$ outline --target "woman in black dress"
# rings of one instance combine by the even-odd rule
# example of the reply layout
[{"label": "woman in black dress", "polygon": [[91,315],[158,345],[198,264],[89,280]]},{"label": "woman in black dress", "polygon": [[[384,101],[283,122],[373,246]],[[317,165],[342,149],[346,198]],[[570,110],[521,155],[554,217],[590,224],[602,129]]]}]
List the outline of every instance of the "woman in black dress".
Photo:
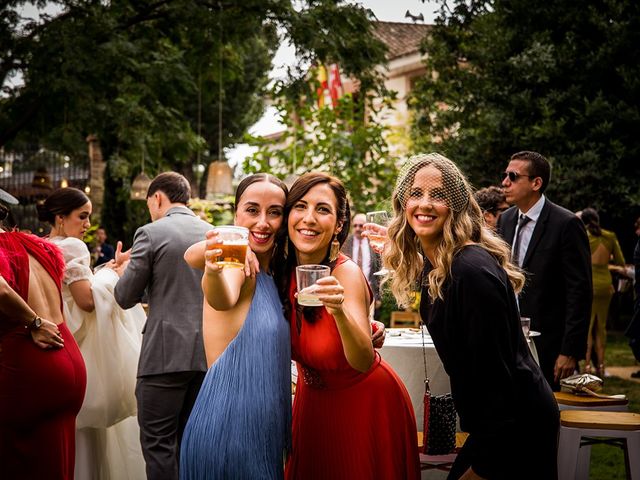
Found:
[{"label": "woman in black dress", "polygon": [[530,352],[520,325],[516,294],[524,285],[524,275],[509,260],[509,247],[484,225],[482,213],[464,176],[453,162],[438,154],[412,156],[401,171],[393,196],[394,217],[388,228],[388,242],[383,257],[385,267],[394,272],[389,280],[391,289],[400,305],[410,305],[416,285],[422,285],[421,312],[446,371],[450,377],[452,393],[462,429],[470,434],[449,475],[449,479],[506,478],[556,479],[557,436],[559,425],[558,408],[552,392]]}]

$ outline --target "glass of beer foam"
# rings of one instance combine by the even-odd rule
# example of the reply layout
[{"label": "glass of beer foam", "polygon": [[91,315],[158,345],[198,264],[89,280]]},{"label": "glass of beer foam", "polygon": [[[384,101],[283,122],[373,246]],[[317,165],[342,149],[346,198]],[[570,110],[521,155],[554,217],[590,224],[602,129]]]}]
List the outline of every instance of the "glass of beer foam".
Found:
[{"label": "glass of beer foam", "polygon": [[210,249],[219,249],[223,252],[216,258],[216,263],[222,267],[243,268],[245,264],[245,260],[248,246],[248,241],[249,231],[246,227],[230,226],[217,226],[216,230],[219,243],[210,246]]}]

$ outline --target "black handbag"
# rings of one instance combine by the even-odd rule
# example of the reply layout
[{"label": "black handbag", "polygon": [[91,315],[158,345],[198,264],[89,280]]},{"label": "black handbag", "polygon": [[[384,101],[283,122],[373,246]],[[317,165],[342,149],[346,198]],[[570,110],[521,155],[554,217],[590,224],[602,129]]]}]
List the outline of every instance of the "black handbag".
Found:
[{"label": "black handbag", "polygon": [[432,395],[430,391],[426,357],[426,349],[424,337],[424,323],[421,328],[425,377],[424,411],[423,436],[423,448],[422,453],[429,455],[445,455],[453,452],[456,446],[456,433],[457,415],[452,397],[450,393],[439,395]]}]

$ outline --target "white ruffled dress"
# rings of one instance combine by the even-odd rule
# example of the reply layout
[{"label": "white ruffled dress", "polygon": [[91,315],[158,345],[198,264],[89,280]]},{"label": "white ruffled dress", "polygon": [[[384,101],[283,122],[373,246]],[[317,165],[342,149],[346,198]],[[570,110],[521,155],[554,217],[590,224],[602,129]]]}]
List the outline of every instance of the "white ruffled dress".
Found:
[{"label": "white ruffled dress", "polygon": [[[145,466],[140,446],[135,394],[136,374],[142,338],[141,331],[147,318],[141,305],[125,310],[119,307],[114,298],[114,289],[119,277],[112,269],[102,268],[94,274],[90,267],[90,253],[85,243],[74,237],[54,237],[49,240],[59,246],[65,258],[66,270],[63,282],[63,298],[65,319],[79,346],[86,365],[87,375],[87,389],[82,408],[77,416],[75,478],[85,480],[136,480],[145,478]],[[89,280],[96,309],[92,312],[83,311],[75,302],[68,285],[81,280]]]}]

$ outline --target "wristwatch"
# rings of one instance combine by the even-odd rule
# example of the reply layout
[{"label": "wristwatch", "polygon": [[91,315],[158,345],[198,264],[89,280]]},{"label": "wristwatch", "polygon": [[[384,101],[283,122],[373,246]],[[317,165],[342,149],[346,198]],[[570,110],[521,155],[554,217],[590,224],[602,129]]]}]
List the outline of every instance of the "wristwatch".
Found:
[{"label": "wristwatch", "polygon": [[30,330],[36,330],[40,328],[42,324],[42,319],[36,314],[32,321],[29,324],[27,328]]}]

